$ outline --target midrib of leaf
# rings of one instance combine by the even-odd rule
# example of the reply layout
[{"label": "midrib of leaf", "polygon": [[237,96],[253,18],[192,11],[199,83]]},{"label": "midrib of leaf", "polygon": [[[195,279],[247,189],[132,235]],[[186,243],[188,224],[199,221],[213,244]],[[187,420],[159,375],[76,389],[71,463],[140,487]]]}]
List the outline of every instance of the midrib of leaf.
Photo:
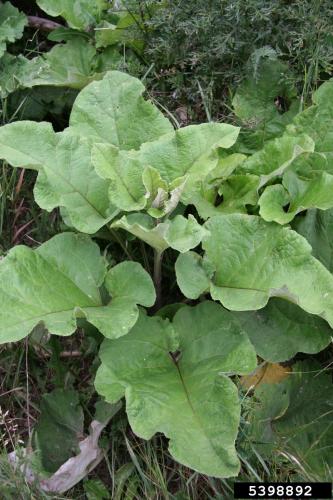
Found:
[{"label": "midrib of leaf", "polygon": [[41,318],[55,314],[66,313],[74,310],[75,305],[73,308],[68,309],[64,310],[52,311],[53,312],[39,314],[38,316],[33,316],[25,319],[21,321],[15,323],[11,323],[8,325],[5,326],[10,328],[25,324],[31,321],[35,321],[39,320],[39,322],[44,320]]},{"label": "midrib of leaf", "polygon": [[[76,189],[75,188],[71,182],[61,175],[61,174],[57,168],[56,173],[59,177],[72,188],[72,193],[78,193],[86,202],[101,218],[106,219],[106,218],[103,214],[98,211],[96,207],[94,207],[91,203],[86,197],[85,195]],[[54,174],[53,170],[48,166],[44,167],[45,166],[40,167],[45,170],[49,170],[52,174]],[[70,163],[72,159],[72,151],[71,149],[70,158]],[[62,195],[60,195],[60,198],[62,198]]]},{"label": "midrib of leaf", "polygon": [[[114,102],[112,98],[113,94],[113,90],[112,88],[110,79],[107,79],[109,88],[110,89],[109,91],[111,106],[112,106],[113,116],[114,125],[117,138],[118,147],[120,150],[120,139],[119,132],[116,119],[115,118],[116,115],[115,110],[115,106]],[[121,87],[121,89],[123,85],[122,83]]]},{"label": "midrib of leaf", "polygon": [[[105,215],[104,215],[98,211],[96,207],[94,207],[84,194],[79,191],[73,186],[71,182],[60,174],[58,168],[56,171],[56,175],[55,173],[50,166],[40,163],[40,159],[38,158],[34,158],[31,154],[25,153],[24,153],[26,156],[34,162],[38,161],[39,165],[40,166],[32,168],[31,170],[35,170],[39,171],[41,169],[52,172],[50,173],[59,177],[67,184],[72,188],[72,192],[74,193],[78,193],[86,202],[101,218],[106,219]],[[7,148],[12,151],[16,154],[17,152],[18,151],[11,147],[6,145],[6,149]],[[61,194],[59,197],[61,198]]]},{"label": "midrib of leaf", "polygon": [[[73,284],[76,289],[91,301],[95,304],[95,303],[92,298],[89,297],[68,275],[63,272],[61,268],[51,262],[46,258],[37,250],[38,257],[42,260],[50,267],[55,270],[56,273],[60,274],[64,277],[65,281],[68,281]],[[98,290],[100,301],[101,299],[99,289],[99,288],[96,283],[96,289]],[[76,255],[73,256],[77,259],[78,259]],[[101,302],[98,306],[102,306]],[[84,262],[84,266],[86,269],[86,266]],[[91,307],[89,306],[83,306],[86,307]],[[95,284],[94,280],[93,278],[93,281]]]},{"label": "midrib of leaf", "polygon": [[76,307],[84,309],[88,308],[91,309],[104,307],[101,305],[95,305],[93,306],[74,306],[68,309],[59,310],[46,313],[43,313],[37,316],[30,317],[21,321],[16,323],[12,323],[6,326],[9,327],[15,327],[31,321],[36,320],[43,321],[43,317],[44,317],[56,314],[64,313],[73,312]]},{"label": "midrib of leaf", "polygon": [[[69,181],[60,174],[57,171],[57,176],[59,177],[72,188],[72,193],[76,193],[78,193],[82,198],[92,209],[94,211],[103,219],[106,219],[106,216],[101,213],[93,204],[87,199],[85,195],[76,189],[74,187],[70,181]],[[54,172],[48,167],[43,167],[45,166],[41,167],[45,170],[50,170],[53,174]],[[62,195],[60,193],[60,199],[62,199]],[[71,194],[71,193],[67,193],[67,194]]]},{"label": "midrib of leaf", "polygon": [[188,390],[178,362],[172,360],[172,364],[176,367],[182,387],[183,387],[184,393],[190,409],[193,415],[194,419],[197,423],[202,432],[202,433],[206,438],[210,445],[216,456],[220,459],[218,452],[219,451],[215,448],[214,444],[207,433],[207,428],[201,420],[200,416],[196,412],[191,400],[189,391]]},{"label": "midrib of leaf", "polygon": [[130,196],[133,201],[133,202],[138,203],[139,200],[135,198],[134,197],[130,191],[128,186],[126,185],[125,181],[122,176],[120,171],[120,173],[119,173],[118,171],[116,172],[120,181],[124,187],[127,192]]},{"label": "midrib of leaf", "polygon": [[[33,316],[25,319],[16,323],[12,323],[8,326],[14,327],[33,320],[38,320],[42,317],[49,316],[55,314],[66,313],[72,311],[77,307],[84,308],[96,308],[102,307],[102,303],[98,304],[95,303],[92,298],[85,294],[81,289],[75,282],[71,280],[69,276],[64,273],[61,269],[46,259],[37,251],[38,257],[46,263],[48,267],[50,267],[55,270],[55,273],[60,274],[64,277],[65,281],[69,282],[84,296],[94,304],[90,305],[74,305],[67,309],[58,310],[50,312],[42,312],[37,316]],[[35,304],[30,303],[24,298],[19,299],[16,295],[14,298],[25,306],[29,305],[31,306],[35,306]],[[9,296],[8,292],[5,292],[7,296]],[[96,287],[98,289],[97,284]]]},{"label": "midrib of leaf", "polygon": [[[37,159],[30,154],[24,152],[24,156],[25,155],[29,158],[35,162],[37,161],[39,163],[39,167],[36,167],[30,169],[32,170],[37,170],[37,171],[41,168],[43,168],[41,164],[40,165],[40,160],[38,157]],[[5,146],[9,150],[14,152],[14,155],[17,154],[17,149],[14,148],[5,144]],[[4,144],[2,143],[1,143],[2,147]],[[10,165],[10,162],[6,162],[9,163]],[[15,167],[13,168],[18,168],[16,167]]]}]

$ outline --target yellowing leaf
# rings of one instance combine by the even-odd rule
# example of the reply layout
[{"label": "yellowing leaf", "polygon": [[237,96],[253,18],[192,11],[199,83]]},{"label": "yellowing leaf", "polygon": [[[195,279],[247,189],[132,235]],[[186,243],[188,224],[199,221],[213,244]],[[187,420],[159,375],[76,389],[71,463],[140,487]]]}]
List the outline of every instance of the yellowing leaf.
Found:
[{"label": "yellowing leaf", "polygon": [[241,377],[241,385],[246,389],[255,388],[262,384],[276,384],[280,382],[289,376],[290,372],[292,371],[290,367],[285,367],[280,364],[272,363],[265,363],[265,364],[258,366],[252,374],[245,376]]}]

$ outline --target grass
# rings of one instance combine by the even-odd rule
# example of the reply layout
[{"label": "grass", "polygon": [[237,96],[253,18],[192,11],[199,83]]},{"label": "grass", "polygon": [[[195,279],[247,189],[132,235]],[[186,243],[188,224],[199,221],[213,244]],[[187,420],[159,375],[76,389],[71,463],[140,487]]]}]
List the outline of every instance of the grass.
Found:
[{"label": "grass", "polygon": [[[78,486],[63,496],[46,495],[37,485],[29,485],[19,470],[14,471],[7,458],[7,453],[29,442],[33,426],[39,417],[40,396],[58,386],[74,386],[80,389],[87,424],[90,420],[94,393],[92,377],[98,363],[97,354],[100,339],[91,337],[83,339],[80,333],[65,339],[53,339],[48,343],[44,343],[36,332],[28,341],[0,346],[0,500],[38,500],[51,499],[96,500],[104,499],[88,492],[101,484],[105,486],[113,500],[148,499],[186,500],[219,499],[227,500],[233,498],[233,479],[220,480],[204,476],[177,463],[172,459],[167,449],[167,440],[159,434],[147,442],[136,437],[129,428],[124,411],[120,412],[110,423],[102,439],[111,446],[105,454],[105,460]],[[18,244],[35,245],[48,239],[59,230],[61,224],[58,210],[50,214],[38,208],[33,198],[33,189],[36,173],[10,167],[3,161],[0,166],[0,255],[5,253],[13,246]],[[198,116],[204,120],[222,116],[230,118],[227,104],[230,100],[229,88],[223,88],[217,108],[213,108],[216,101],[215,75],[204,80],[200,71],[201,66],[205,67],[206,60],[204,56],[197,62],[198,76],[193,78],[194,66],[189,73],[184,73],[177,59],[159,73],[159,51],[164,50],[162,44],[156,49],[156,64],[152,63],[147,71],[147,81],[153,84],[152,93],[157,96],[162,108],[178,127],[177,117],[189,105],[191,109],[183,124]],[[283,453],[273,456],[268,462],[246,438],[246,415],[252,404],[250,396],[242,399],[243,415],[239,437],[239,452],[242,466],[238,481],[287,481],[295,477],[306,482],[310,478],[294,455]],[[318,29],[318,37],[312,40],[309,49],[312,55],[303,69],[301,94],[305,101],[321,76],[320,60],[322,52],[321,42],[326,26],[323,22]],[[120,232],[115,234],[120,261],[126,253],[128,258],[144,261],[146,268],[152,268],[153,254],[145,245],[137,246],[123,240]],[[21,99],[13,109],[6,99],[2,101],[2,124],[8,123],[21,117],[24,111],[26,98],[23,94]],[[64,359],[58,354],[63,350],[69,350],[74,346],[84,354],[80,357]],[[38,51],[38,37],[33,37],[27,48],[30,52]],[[212,29],[202,16],[203,27],[198,27],[206,37],[206,27]],[[170,268],[170,289],[174,297],[173,278]],[[110,234],[106,236],[101,234],[101,238],[108,237],[112,242],[115,235]],[[169,255],[167,251],[164,264],[167,270]],[[219,33],[215,33],[212,42],[216,50],[215,39]],[[297,60],[297,47],[291,47]],[[52,356],[44,356],[46,348]],[[166,33],[174,39],[176,33]],[[178,94],[173,92],[183,86]],[[185,85],[190,77],[191,85]],[[185,18],[183,29],[187,29]],[[154,51],[153,44],[149,50]]]},{"label": "grass", "polygon": [[[61,356],[45,359],[40,342],[34,336],[28,341],[2,346],[0,350],[0,373],[1,377],[0,394],[0,450],[0,498],[41,499],[51,498],[57,500],[63,498],[77,500],[84,499],[93,500],[105,497],[88,497],[87,491],[98,483],[104,485],[111,498],[117,500],[146,498],[150,500],[165,499],[170,500],[233,499],[233,479],[215,479],[195,472],[175,462],[171,457],[167,449],[167,440],[161,435],[156,435],[151,441],[144,441],[135,436],[129,427],[124,409],[117,414],[108,426],[101,441],[109,447],[104,460],[86,479],[75,488],[63,496],[48,496],[39,489],[37,485],[29,486],[25,480],[23,474],[14,471],[8,463],[5,452],[16,449],[29,441],[29,431],[39,417],[40,395],[53,389],[55,384],[69,386],[73,383],[77,388],[90,366],[95,366],[98,346],[87,356],[65,358]],[[296,457],[283,451],[273,456],[267,461],[247,439],[247,415],[254,403],[253,398],[242,394],[242,416],[238,442],[238,449],[241,462],[241,472],[237,480],[259,482],[263,481],[284,482],[296,479],[302,481],[319,479],[308,475],[303,466]],[[92,385],[93,373],[89,373],[80,391],[83,406],[85,410],[87,426],[91,418],[94,397]],[[57,339],[57,346],[43,344],[48,349],[86,349],[83,335],[76,334],[66,339]]]}]

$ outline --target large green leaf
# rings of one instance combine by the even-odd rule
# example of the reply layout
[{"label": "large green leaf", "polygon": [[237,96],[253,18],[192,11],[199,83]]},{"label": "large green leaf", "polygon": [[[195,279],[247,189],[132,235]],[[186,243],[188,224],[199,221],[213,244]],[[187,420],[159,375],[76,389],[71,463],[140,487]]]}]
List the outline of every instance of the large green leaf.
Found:
[{"label": "large green leaf", "polygon": [[98,23],[100,19],[102,11],[107,8],[107,2],[104,0],[37,0],[38,6],[48,14],[51,16],[56,17],[60,16],[64,18],[70,27],[80,30],[83,30]]},{"label": "large green leaf", "polygon": [[276,298],[270,300],[267,306],[259,311],[251,312],[239,312],[235,313],[235,317],[240,321],[245,332],[247,333],[259,356],[264,359],[271,362],[278,362],[285,361],[293,357],[297,352],[310,353],[316,353],[324,349],[332,340],[333,332],[325,321],[317,317],[304,312],[297,306],[289,302]]},{"label": "large green leaf", "polygon": [[[210,286],[210,292],[214,300],[219,300],[228,309],[241,311],[260,309],[266,305],[271,296],[281,297],[297,304],[307,312],[321,316],[333,326],[333,277],[329,271],[311,255],[311,248],[305,239],[292,230],[268,223],[255,216],[234,214],[216,216],[207,221],[204,226],[211,233],[203,238],[202,244],[205,254],[204,260],[214,267],[214,273]],[[178,283],[185,295],[192,290],[187,290],[187,267],[182,266],[177,276]]]},{"label": "large green leaf", "polygon": [[273,221],[283,224],[290,222],[298,212],[311,208],[327,209],[333,207],[333,171],[330,167],[326,157],[319,153],[311,153],[313,154],[299,156],[290,166],[285,172],[282,179],[282,185],[279,184],[267,187],[261,196],[259,201],[260,209],[260,214],[266,221]]},{"label": "large green leaf", "polygon": [[[119,72],[109,72],[103,80],[89,85],[79,95],[74,104],[71,116],[71,126],[62,133],[55,134],[50,124],[29,122],[13,123],[0,128],[0,157],[6,160],[15,167],[33,168],[40,171],[35,190],[36,200],[42,208],[50,210],[58,206],[65,208],[72,225],[81,232],[94,233],[115,216],[118,211],[110,202],[108,197],[109,181],[97,175],[91,163],[91,150],[94,139],[106,141],[120,148],[129,149],[140,146],[142,142],[154,139],[171,130],[172,126],[154,106],[142,98],[143,86],[139,80]],[[125,195],[130,196],[123,188],[121,180],[125,178],[115,174],[111,181],[111,190],[121,208],[129,209],[128,200],[123,207],[119,200]],[[131,184],[134,190],[140,190],[139,177],[143,174],[138,166],[138,174]],[[147,200],[143,197],[141,202],[130,209],[141,209]],[[128,176],[133,178],[133,169],[129,169]],[[121,172],[114,167],[116,173]],[[104,170],[102,165],[99,171]],[[142,185],[143,195],[145,191]]]},{"label": "large green leaf", "polygon": [[39,173],[35,187],[35,197],[37,202],[41,207],[49,211],[58,206],[66,208],[72,225],[80,231],[90,233],[94,233],[118,213],[118,209],[111,205],[108,196],[108,183],[100,178],[96,173],[91,164],[90,155],[91,148],[89,141],[66,131],[62,133],[54,133],[51,124],[22,121],[6,125],[0,128],[0,157],[9,162],[12,166],[36,169]]},{"label": "large green leaf", "polygon": [[[155,298],[155,291],[150,277],[137,262],[123,262],[106,273],[106,263],[100,254],[98,246],[85,236],[65,233],[56,236],[35,250],[22,246],[14,247],[0,263],[0,299],[2,306],[0,314],[0,343],[9,342],[18,340],[26,336],[40,321],[52,333],[60,335],[70,335],[76,330],[76,317],[84,317],[101,331],[105,336],[113,338],[126,334],[135,323],[138,316],[137,303],[148,306],[153,305]],[[112,298],[108,304],[104,304],[99,289],[104,283]],[[135,297],[133,290],[138,293]]]},{"label": "large green leaf", "polygon": [[[160,175],[160,181],[170,184],[180,179],[186,181],[180,194],[181,200],[185,203],[193,203],[192,195],[195,183],[206,176],[218,164],[217,148],[230,148],[236,140],[239,132],[238,128],[225,124],[210,123],[185,127],[169,134],[165,134],[153,141],[142,143],[139,153],[119,151],[111,145],[103,144],[96,144],[93,153],[93,163],[98,174],[111,181],[110,199],[120,208],[127,211],[141,209],[145,206],[145,197],[144,180],[139,178],[147,175],[147,169]],[[128,149],[127,144],[119,145],[118,138],[116,145],[122,149]],[[126,141],[130,141],[131,130],[126,136]],[[110,141],[115,144],[114,139]],[[135,148],[136,144],[131,145]]]},{"label": "large green leaf", "polygon": [[307,239],[313,250],[313,255],[333,273],[333,209],[324,211],[313,209],[307,211],[305,217],[296,218],[294,222],[294,229]]},{"label": "large green leaf", "polygon": [[332,419],[333,411],[332,386],[331,375],[322,370],[318,363],[301,362],[294,365],[292,374],[281,383],[277,385],[260,385],[255,392],[255,396],[258,401],[249,417],[249,438],[257,449],[260,454],[265,456],[268,460],[273,456],[281,455],[284,463],[288,457],[293,467],[301,465],[302,469],[312,481],[331,481],[333,466],[333,423]]},{"label": "large green leaf", "polygon": [[84,417],[82,408],[79,403],[79,396],[77,392],[73,390],[54,389],[51,393],[43,395],[41,402],[41,414],[37,424],[34,430],[34,442],[35,448],[39,451],[42,464],[44,468],[47,472],[54,472],[67,460],[77,453],[79,441],[83,436],[83,431]]},{"label": "large green leaf", "polygon": [[26,16],[22,13],[15,7],[9,2],[5,2],[0,4],[0,58],[4,55],[6,48],[6,42],[13,42],[18,39],[22,37],[24,28],[27,24],[27,20]]},{"label": "large green leaf", "polygon": [[101,81],[92,83],[81,91],[74,104],[70,119],[71,129],[84,136],[94,138],[95,142],[102,142],[111,144],[121,149],[138,149],[142,143],[155,140],[162,135],[172,131],[172,125],[152,103],[145,101],[142,95],[144,88],[143,84],[137,79],[121,72],[111,71]]},{"label": "large green leaf", "polygon": [[226,374],[246,373],[254,369],[256,364],[255,352],[231,314],[212,302],[205,302],[193,308],[185,307],[177,311],[172,325],[158,317],[148,317],[142,314],[137,323],[128,335],[116,341],[104,341],[100,354],[102,364],[97,373],[95,384],[98,392],[111,402],[116,401],[125,394],[129,421],[134,432],[141,437],[149,439],[157,432],[163,432],[170,440],[170,451],[176,460],[194,469],[206,474],[219,477],[236,476],[239,470],[239,463],[234,446],[240,415],[240,407],[236,387]]}]

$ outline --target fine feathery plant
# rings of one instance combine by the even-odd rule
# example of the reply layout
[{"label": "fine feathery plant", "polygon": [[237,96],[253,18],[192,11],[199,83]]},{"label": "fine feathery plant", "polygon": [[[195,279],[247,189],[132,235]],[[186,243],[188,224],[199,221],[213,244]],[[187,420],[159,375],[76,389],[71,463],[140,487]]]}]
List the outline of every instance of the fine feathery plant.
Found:
[{"label": "fine feathery plant", "polygon": [[[15,342],[25,337],[41,322],[54,335],[71,335],[82,320],[94,325],[105,337],[100,350],[100,364],[95,381],[96,391],[112,404],[125,396],[128,421],[137,435],[148,440],[159,431],[169,438],[169,450],[175,459],[193,469],[211,476],[224,477],[237,476],[240,466],[235,446],[240,418],[240,401],[235,376],[250,373],[256,368],[257,355],[268,361],[286,361],[298,352],[315,353],[323,349],[330,343],[333,320],[333,278],[329,250],[332,241],[319,238],[332,221],[332,205],[333,172],[330,163],[333,152],[333,81],[328,81],[314,94],[312,106],[294,117],[281,136],[267,142],[254,154],[245,155],[237,149],[239,128],[225,123],[205,123],[174,130],[168,119],[150,102],[142,98],[144,88],[140,80],[112,70],[101,80],[90,84],[81,91],[74,103],[68,128],[56,134],[50,123],[25,121],[11,123],[0,128],[0,157],[14,167],[31,169],[39,172],[33,193],[39,206],[49,212],[58,206],[69,229],[34,249],[23,246],[15,246],[0,263],[0,342]],[[126,240],[140,240],[154,250],[154,266],[150,276],[146,258],[143,263],[127,260],[115,263],[111,244],[101,251],[98,244],[108,231],[118,236],[126,250]],[[173,268],[181,295],[176,303],[171,305],[164,283],[173,277]],[[332,429],[318,438],[332,441]]]},{"label": "fine feathery plant", "polygon": [[[150,86],[168,95],[168,109],[175,110],[180,106],[185,107],[192,120],[200,120],[205,114],[214,118],[228,116],[228,94],[234,86],[256,72],[256,65],[247,65],[253,50],[270,50],[277,53],[292,69],[292,80],[306,102],[320,81],[332,74],[332,18],[333,10],[331,0],[319,0],[315,2],[310,0],[287,1],[265,0],[172,0],[159,1],[147,0],[140,2],[149,15],[143,20],[146,31],[144,54],[154,66],[154,70],[149,74]],[[137,0],[127,0],[123,3],[134,10]],[[157,2],[161,8],[153,10]]]}]

